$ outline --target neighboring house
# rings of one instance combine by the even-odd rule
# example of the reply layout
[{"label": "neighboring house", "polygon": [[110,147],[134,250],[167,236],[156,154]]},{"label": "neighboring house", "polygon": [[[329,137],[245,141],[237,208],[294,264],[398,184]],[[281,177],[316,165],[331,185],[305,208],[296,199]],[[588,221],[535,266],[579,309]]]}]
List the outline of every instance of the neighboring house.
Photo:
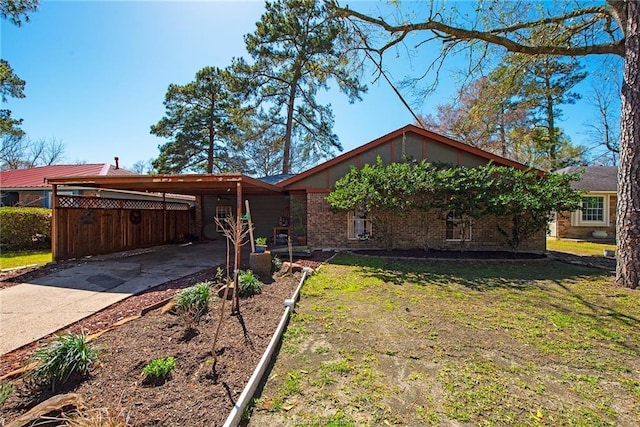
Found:
[{"label": "neighboring house", "polygon": [[[0,206],[46,207],[51,208],[51,186],[44,179],[56,177],[93,176],[138,176],[134,172],[109,164],[54,165],[22,169],[0,171]],[[69,187],[60,191],[59,195],[79,195],[121,199],[152,200],[161,200],[163,196],[156,194],[135,193],[115,190],[108,190],[79,187]],[[193,206],[193,197],[176,196],[172,197],[167,196],[165,200],[185,202],[190,202]]]},{"label": "neighboring house", "polygon": [[585,191],[582,200],[582,207],[578,211],[554,213],[550,225],[550,237],[580,239],[615,239],[616,206],[617,202],[617,166],[585,166],[579,167],[571,166],[556,171],[562,173],[572,173],[582,170],[584,171],[580,181],[572,184],[573,188]]}]

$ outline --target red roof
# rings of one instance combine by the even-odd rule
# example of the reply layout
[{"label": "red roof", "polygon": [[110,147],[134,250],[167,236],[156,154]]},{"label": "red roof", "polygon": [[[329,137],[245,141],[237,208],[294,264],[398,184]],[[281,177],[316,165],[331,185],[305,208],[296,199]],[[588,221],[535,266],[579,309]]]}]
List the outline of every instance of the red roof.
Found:
[{"label": "red roof", "polygon": [[53,165],[23,169],[8,170],[0,172],[0,188],[48,188],[51,186],[45,182],[45,178],[50,177],[93,176],[108,176],[135,175],[135,173],[125,169],[119,168],[117,170],[115,166],[106,163],[104,164]]}]

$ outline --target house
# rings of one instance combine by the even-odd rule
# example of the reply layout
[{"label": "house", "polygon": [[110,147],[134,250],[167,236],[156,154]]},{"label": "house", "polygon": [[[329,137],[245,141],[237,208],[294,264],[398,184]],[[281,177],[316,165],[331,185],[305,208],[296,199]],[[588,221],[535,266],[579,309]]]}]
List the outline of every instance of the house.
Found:
[{"label": "house", "polygon": [[[134,175],[133,172],[105,163],[101,164],[57,165],[53,165],[22,169],[0,171],[0,206],[51,207],[51,186],[45,182],[45,177],[63,176],[67,177],[89,175],[105,176],[110,175]],[[90,193],[94,194],[91,190],[80,188],[66,188],[63,193],[78,195]]]},{"label": "house", "polygon": [[[335,212],[325,199],[337,181],[353,167],[359,168],[368,163],[375,163],[378,156],[386,163],[395,162],[408,158],[472,167],[490,163],[525,170],[526,166],[412,125],[408,125],[299,174],[258,179],[241,174],[148,175],[83,176],[50,178],[46,181],[51,184],[58,201],[54,203],[53,259],[60,259],[161,244],[174,240],[187,233],[206,240],[223,238],[220,222],[231,216],[245,215],[248,202],[255,237],[268,237],[271,245],[285,243],[289,235],[294,237],[294,243],[304,243],[315,248],[370,248],[383,246],[376,234],[376,227],[363,212]],[[459,218],[453,214],[433,211],[422,215],[411,213],[398,218],[393,230],[396,248],[422,248],[486,250],[504,250],[509,247],[498,230],[498,225],[508,230],[511,225],[508,219],[491,217],[477,219]],[[90,206],[77,200],[77,196],[60,195],[66,188],[86,188],[105,190],[187,194],[195,197],[195,208],[191,214],[176,207],[172,210],[165,206],[152,208],[136,205],[109,204],[108,200],[94,201]],[[546,234],[542,231],[520,245],[521,250],[541,252],[546,248]]]},{"label": "house", "polygon": [[[490,163],[525,170],[529,167],[413,125],[408,125],[304,172],[278,183],[291,197],[293,212],[295,203],[301,203],[306,209],[306,239],[309,246],[340,248],[365,248],[382,247],[381,242],[376,239],[376,227],[366,218],[366,212],[333,212],[325,198],[337,181],[353,167],[360,168],[365,164],[374,164],[379,155],[384,164],[401,161],[407,158],[438,163],[446,163],[466,167],[475,167]],[[498,225],[507,230],[512,226],[506,218],[488,217],[473,220],[456,216],[451,212],[445,213],[434,210],[426,214],[411,212],[397,218],[393,226],[393,239],[395,247],[408,248],[458,249],[462,247],[469,250],[504,250],[508,248],[498,229]],[[543,252],[546,247],[544,231],[520,245],[521,250]]]},{"label": "house", "polygon": [[550,237],[560,238],[583,239],[587,240],[596,239],[615,239],[615,233],[617,194],[617,166],[591,166],[581,167],[571,166],[556,171],[562,173],[573,173],[579,171],[584,171],[580,181],[572,183],[572,188],[585,191],[582,200],[582,208],[573,212],[553,213],[550,225]]},{"label": "house", "polygon": [[[101,164],[52,165],[22,169],[0,171],[0,206],[44,207],[48,208],[52,207],[51,198],[51,185],[46,182],[47,177],[101,176],[138,176],[133,172],[119,167],[116,162],[115,166],[107,163]],[[79,195],[121,199],[125,198],[143,200],[161,200],[163,196],[155,194],[123,192],[118,190],[97,189],[70,186],[61,191],[58,195]],[[192,197],[187,199],[183,196],[167,197],[171,201],[193,202]]]}]

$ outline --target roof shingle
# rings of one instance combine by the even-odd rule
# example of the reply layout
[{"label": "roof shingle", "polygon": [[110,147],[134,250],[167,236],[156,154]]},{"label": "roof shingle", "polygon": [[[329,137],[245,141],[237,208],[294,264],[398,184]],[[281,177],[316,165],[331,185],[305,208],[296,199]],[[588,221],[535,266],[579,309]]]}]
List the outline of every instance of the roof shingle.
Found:
[{"label": "roof shingle", "polygon": [[582,170],[584,170],[581,180],[571,184],[572,188],[593,192],[598,191],[615,192],[617,189],[617,166],[570,166],[558,170],[555,172],[562,173],[573,173]]}]

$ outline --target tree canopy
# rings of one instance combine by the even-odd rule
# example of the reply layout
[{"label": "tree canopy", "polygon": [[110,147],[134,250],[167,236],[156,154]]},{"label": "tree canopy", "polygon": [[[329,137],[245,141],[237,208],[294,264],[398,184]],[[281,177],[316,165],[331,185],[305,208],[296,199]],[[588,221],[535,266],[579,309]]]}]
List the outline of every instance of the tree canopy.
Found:
[{"label": "tree canopy", "polygon": [[461,89],[457,100],[450,104],[438,105],[436,115],[428,114],[422,118],[423,124],[431,129],[466,143],[536,168],[551,170],[584,163],[583,147],[574,146],[558,125],[558,119],[562,114],[561,105],[574,103],[581,96],[570,89],[586,76],[576,61],[562,60],[550,56],[531,57],[515,54],[504,57],[499,65],[485,76],[475,80]]},{"label": "tree canopy", "polygon": [[239,140],[235,137],[237,130],[235,117],[240,116],[240,101],[229,89],[229,76],[227,71],[214,67],[205,67],[197,72],[195,80],[184,85],[171,84],[166,92],[164,104],[166,108],[165,116],[156,124],[151,127],[151,133],[157,136],[169,139],[169,141],[159,146],[160,154],[152,163],[158,173],[207,172],[245,171],[244,161],[238,154]]},{"label": "tree canopy", "polygon": [[[24,91],[25,81],[21,79],[16,75],[8,62],[4,59],[0,59],[0,94],[3,105],[6,102],[8,97],[21,98],[25,98]],[[20,127],[23,119],[14,119],[11,115],[11,110],[2,108],[0,111],[0,133],[3,137],[8,136],[21,137],[25,134]]]}]

